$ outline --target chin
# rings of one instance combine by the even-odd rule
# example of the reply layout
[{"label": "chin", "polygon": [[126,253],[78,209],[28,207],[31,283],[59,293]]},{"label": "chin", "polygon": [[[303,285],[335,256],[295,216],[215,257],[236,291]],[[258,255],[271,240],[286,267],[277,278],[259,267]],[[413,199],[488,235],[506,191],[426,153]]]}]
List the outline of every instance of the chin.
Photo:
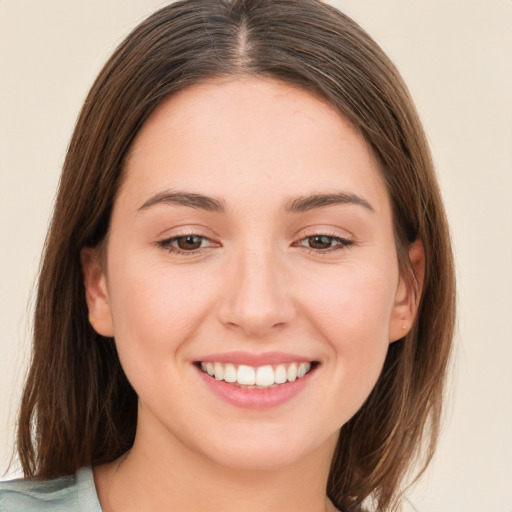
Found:
[{"label": "chin", "polygon": [[226,435],[222,443],[216,446],[204,446],[203,449],[210,459],[221,466],[240,471],[277,471],[293,465],[308,458],[319,455],[323,461],[327,457],[332,458],[339,431],[327,437],[320,437],[315,441],[311,433],[306,432],[301,436],[297,431],[296,436],[289,432],[284,435],[270,432],[254,431],[242,438]]},{"label": "chin", "polygon": [[291,466],[303,458],[306,454],[302,453],[297,450],[284,450],[280,449],[276,450],[265,449],[247,450],[238,450],[234,449],[215,456],[214,461],[219,465],[237,471],[277,471]]}]

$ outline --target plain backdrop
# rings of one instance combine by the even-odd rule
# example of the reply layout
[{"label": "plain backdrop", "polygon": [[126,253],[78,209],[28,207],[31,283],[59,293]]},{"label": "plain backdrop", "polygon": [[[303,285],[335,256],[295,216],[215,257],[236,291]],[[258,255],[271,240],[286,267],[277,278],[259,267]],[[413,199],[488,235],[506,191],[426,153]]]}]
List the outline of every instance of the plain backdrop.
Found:
[{"label": "plain backdrop", "polygon": [[[399,68],[410,88],[428,132],[452,228],[458,268],[459,287],[456,356],[451,375],[444,428],[437,455],[425,477],[409,492],[410,500],[419,512],[512,512],[512,26],[512,0],[341,0],[331,2],[356,19],[384,48]],[[0,0],[0,390],[0,475],[6,470],[13,447],[15,416],[29,354],[32,299],[40,255],[65,152],[82,100],[104,61],[131,28],[166,1],[147,0]],[[8,475],[18,474],[15,465]]]}]

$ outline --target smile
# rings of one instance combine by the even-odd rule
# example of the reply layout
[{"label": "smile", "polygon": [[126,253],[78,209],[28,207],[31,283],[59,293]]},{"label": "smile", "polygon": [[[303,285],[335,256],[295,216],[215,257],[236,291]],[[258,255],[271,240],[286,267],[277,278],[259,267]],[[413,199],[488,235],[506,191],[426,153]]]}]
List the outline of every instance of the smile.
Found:
[{"label": "smile", "polygon": [[303,377],[311,371],[317,363],[313,362],[294,362],[286,364],[270,365],[266,365],[255,367],[242,364],[238,365],[230,363],[214,362],[199,362],[198,367],[205,373],[216,380],[236,385],[242,387],[256,389],[262,389],[276,387],[281,384],[292,382]]}]

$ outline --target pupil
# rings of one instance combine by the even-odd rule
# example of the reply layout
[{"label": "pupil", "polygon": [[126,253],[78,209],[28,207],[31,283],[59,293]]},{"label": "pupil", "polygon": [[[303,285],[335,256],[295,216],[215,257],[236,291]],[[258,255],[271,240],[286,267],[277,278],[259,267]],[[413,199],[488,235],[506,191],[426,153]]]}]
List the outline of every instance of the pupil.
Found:
[{"label": "pupil", "polygon": [[202,238],[198,236],[190,235],[189,236],[185,236],[177,238],[177,244],[180,249],[187,250],[192,250],[199,249],[201,246]]},{"label": "pupil", "polygon": [[330,237],[324,236],[313,236],[308,238],[308,242],[311,247],[315,249],[326,249],[330,247],[331,247],[331,241]]}]

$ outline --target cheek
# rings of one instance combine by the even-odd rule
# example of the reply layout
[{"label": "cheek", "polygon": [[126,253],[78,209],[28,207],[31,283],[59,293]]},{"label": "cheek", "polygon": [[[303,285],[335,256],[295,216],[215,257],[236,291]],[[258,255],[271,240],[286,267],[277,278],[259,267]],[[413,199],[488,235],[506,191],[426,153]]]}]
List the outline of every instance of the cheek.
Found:
[{"label": "cheek", "polygon": [[[331,276],[329,281],[326,277],[323,288],[317,274],[314,287],[309,285],[308,301],[309,307],[304,309],[309,321],[321,335],[330,351],[328,362],[334,383],[340,390],[338,395],[339,401],[332,406],[344,414],[348,411],[350,416],[357,411],[373,388],[380,374],[389,346],[389,325],[394,302],[394,294],[399,272],[382,272],[377,268],[354,266],[340,270],[337,276]],[[344,416],[342,422],[349,418]]]},{"label": "cheek", "polygon": [[[333,271],[323,273],[317,272],[314,277],[304,282],[302,292],[303,302],[308,302],[311,319],[322,330],[329,334],[329,338],[351,346],[356,339],[370,343],[388,341],[388,331],[398,279],[398,271],[392,271],[393,267],[381,268],[376,265],[348,264]],[[343,339],[335,334],[344,333]]]},{"label": "cheek", "polygon": [[207,285],[198,278],[192,279],[184,268],[173,268],[163,263],[146,262],[141,256],[124,260],[122,267],[114,268],[109,273],[109,291],[116,344],[127,374],[133,365],[137,369],[143,366],[140,362],[145,361],[145,370],[155,371],[169,360],[169,356],[174,355],[196,330],[212,304],[212,287]]}]

